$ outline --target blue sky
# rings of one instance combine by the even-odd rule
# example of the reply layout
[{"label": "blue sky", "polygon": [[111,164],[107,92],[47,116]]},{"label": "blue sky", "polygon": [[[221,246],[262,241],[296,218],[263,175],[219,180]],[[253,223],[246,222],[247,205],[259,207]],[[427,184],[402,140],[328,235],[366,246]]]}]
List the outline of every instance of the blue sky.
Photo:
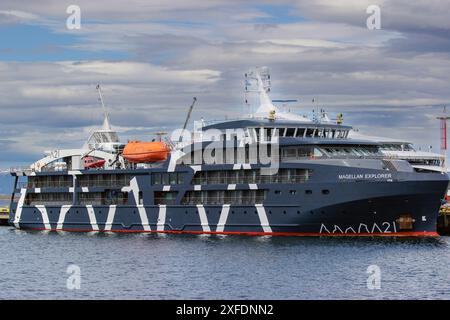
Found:
[{"label": "blue sky", "polygon": [[[44,25],[31,21],[29,23],[13,23],[0,25],[1,40],[0,47],[0,59],[3,61],[50,61],[73,60],[124,60],[132,58],[131,53],[125,50],[117,50],[113,48],[106,50],[97,49],[93,47],[89,50],[77,49],[77,45],[83,44],[85,33],[74,30],[70,32],[52,28],[57,22],[53,20],[50,25]],[[251,7],[257,12],[260,12],[262,16],[253,18],[249,23],[254,24],[287,24],[305,21],[303,17],[293,12],[293,7],[288,5],[266,4],[256,4]],[[154,23],[190,29],[191,28],[200,27],[207,28],[213,25],[210,21],[192,21],[176,18],[178,19],[154,19],[140,22]],[[108,21],[82,19],[83,24],[100,24],[107,25]],[[115,20],[115,23],[121,23],[126,24],[130,20]],[[64,21],[60,19],[58,24],[62,25]]]},{"label": "blue sky", "polygon": [[[450,100],[450,18],[450,4],[437,0],[411,2],[404,0],[357,0],[329,1],[283,0],[278,2],[219,0],[212,1],[174,0],[169,2],[129,0],[96,1],[78,0],[81,11],[81,30],[66,29],[67,6],[73,3],[63,0],[19,1],[3,0],[0,4],[0,144],[5,151],[0,157],[0,169],[27,164],[39,158],[46,149],[80,147],[91,130],[103,121],[95,90],[97,82],[102,84],[112,123],[124,140],[151,138],[152,132],[180,127],[193,96],[199,98],[192,118],[222,118],[241,114],[246,111],[243,102],[243,73],[255,66],[269,66],[272,76],[272,93],[274,99],[298,99],[300,103],[293,108],[301,114],[312,111],[312,97],[331,113],[343,112],[345,121],[367,134],[405,139],[423,147],[431,144],[436,151],[439,147],[439,129],[435,117]],[[368,4],[379,4],[383,20],[381,30],[368,30],[366,26]]]},{"label": "blue sky", "polygon": [[45,26],[35,25],[14,24],[0,27],[1,38],[0,49],[0,60],[5,61],[26,61],[30,62],[37,61],[85,60],[108,59],[117,60],[129,58],[127,52],[123,52],[112,50],[105,51],[101,50],[97,51],[81,50],[76,49],[77,44],[82,43],[82,37],[75,32],[71,33],[58,33]]}]

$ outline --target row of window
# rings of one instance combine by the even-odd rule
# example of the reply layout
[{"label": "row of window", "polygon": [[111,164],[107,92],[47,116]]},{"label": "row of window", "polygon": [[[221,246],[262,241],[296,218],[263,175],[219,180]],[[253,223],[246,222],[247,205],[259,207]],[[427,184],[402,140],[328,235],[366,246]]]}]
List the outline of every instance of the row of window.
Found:
[{"label": "row of window", "polygon": [[77,176],[77,186],[82,187],[121,187],[129,185],[132,176],[128,174],[87,174],[83,175]]},{"label": "row of window", "polygon": [[29,176],[28,179],[27,184],[27,188],[40,188],[51,187],[55,188],[60,187],[72,187],[73,183],[73,177],[70,175],[48,175],[46,176]]},{"label": "row of window", "polygon": [[313,157],[317,158],[322,157],[338,158],[343,157],[377,157],[382,155],[379,150],[376,146],[331,146],[318,147],[308,146],[301,146],[299,147],[286,147],[281,149],[281,161],[286,161],[291,160],[308,158]]},{"label": "row of window", "polygon": [[262,174],[261,169],[239,170],[234,170],[200,171],[196,173],[192,181],[192,184],[250,184],[273,183],[302,183],[307,181],[310,177],[312,173],[312,170],[302,169],[288,169],[284,168],[278,170],[277,174]]},{"label": "row of window", "polygon": [[383,150],[390,151],[414,151],[414,149],[411,144],[407,143],[400,144],[396,144],[392,143],[393,144],[386,143],[384,144],[383,144],[379,147]]},{"label": "row of window", "polygon": [[153,185],[160,185],[158,184],[166,185],[183,184],[184,182],[185,177],[185,173],[181,172],[169,172],[171,173],[163,172],[157,172],[151,174],[151,180]]},{"label": "row of window", "polygon": [[[127,174],[88,174],[77,176],[77,187],[122,187],[128,185],[132,176]],[[73,186],[73,175],[49,175],[47,176],[32,176],[28,177],[27,188],[48,188],[69,187]]]},{"label": "row of window", "polygon": [[[94,193],[77,193],[77,205],[128,205],[128,193],[112,190],[107,190],[109,191]],[[54,205],[58,206],[65,205],[72,205],[73,201],[73,193],[28,193],[25,199],[25,205]]]},{"label": "row of window", "polygon": [[77,199],[78,204],[83,205],[128,205],[128,192],[123,192],[115,190],[108,190],[104,192],[84,193],[79,193]]},{"label": "row of window", "polygon": [[225,191],[221,190],[210,190],[206,191],[190,191],[186,193],[182,200],[182,205],[196,205],[200,204],[207,205],[221,205],[225,204],[238,205],[253,205],[258,203],[262,203],[265,201],[267,194],[267,190],[229,190]]},{"label": "row of window", "polygon": [[73,193],[30,193],[26,195],[24,203],[26,205],[53,205],[57,206],[64,205],[71,205],[73,201]]},{"label": "row of window", "polygon": [[[187,191],[180,203],[184,205],[196,205],[200,204],[209,205],[221,205],[225,204],[240,205],[251,205],[264,202],[267,195],[267,190],[206,190],[202,191]],[[77,205],[128,205],[128,193],[115,190],[108,190],[104,192],[82,193],[77,193]],[[53,205],[57,206],[66,205],[71,205],[73,201],[73,193],[31,193],[26,195],[25,205]],[[178,193],[177,191],[158,191],[154,193],[154,203],[157,205],[175,205]],[[139,192],[139,204],[143,204],[143,197],[142,192]],[[326,195],[331,192],[325,188],[321,193]],[[289,194],[296,195],[297,190],[289,190]],[[281,196],[281,191],[277,189],[274,193]],[[312,194],[312,190],[305,190],[305,194]]]},{"label": "row of window", "polygon": [[[279,137],[286,137],[309,138],[313,137],[317,138],[321,138],[342,139],[347,137],[349,132],[347,129],[331,128],[265,128],[263,134],[267,137],[271,137],[276,129],[277,129]],[[257,138],[261,138],[260,128],[254,128],[250,129]]]}]

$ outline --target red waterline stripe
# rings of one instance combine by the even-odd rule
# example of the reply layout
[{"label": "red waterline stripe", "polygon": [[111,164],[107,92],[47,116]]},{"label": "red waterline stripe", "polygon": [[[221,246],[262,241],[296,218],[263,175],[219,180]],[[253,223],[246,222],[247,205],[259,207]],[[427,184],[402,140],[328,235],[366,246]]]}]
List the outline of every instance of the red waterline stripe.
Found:
[{"label": "red waterline stripe", "polygon": [[216,232],[212,231],[208,232],[202,231],[176,231],[172,230],[162,231],[153,230],[149,231],[139,230],[107,230],[109,231],[102,230],[80,229],[56,229],[34,228],[24,228],[24,230],[47,231],[83,232],[103,232],[126,233],[155,233],[178,234],[207,234],[230,235],[266,236],[297,236],[316,237],[320,236],[335,237],[375,236],[396,237],[439,237],[438,232],[407,232],[385,233],[325,233],[303,232],[241,232],[237,231],[223,232]]}]

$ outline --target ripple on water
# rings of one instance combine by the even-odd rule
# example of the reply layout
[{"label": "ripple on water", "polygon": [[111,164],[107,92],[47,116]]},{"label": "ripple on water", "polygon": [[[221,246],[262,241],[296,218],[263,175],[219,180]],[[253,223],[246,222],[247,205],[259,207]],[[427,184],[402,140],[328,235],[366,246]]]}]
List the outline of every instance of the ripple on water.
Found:
[{"label": "ripple on water", "polygon": [[[45,232],[23,231],[5,227],[0,229],[0,240],[4,245],[0,248],[2,277],[0,284],[0,298],[83,299],[89,298],[158,299],[402,299],[450,299],[450,271],[449,238],[333,238],[261,237],[210,235],[141,234]],[[81,290],[67,290],[66,283],[68,278],[67,267],[72,264],[79,266],[81,271]],[[379,266],[381,273],[381,290],[371,290],[367,288],[368,270],[369,265]]]}]

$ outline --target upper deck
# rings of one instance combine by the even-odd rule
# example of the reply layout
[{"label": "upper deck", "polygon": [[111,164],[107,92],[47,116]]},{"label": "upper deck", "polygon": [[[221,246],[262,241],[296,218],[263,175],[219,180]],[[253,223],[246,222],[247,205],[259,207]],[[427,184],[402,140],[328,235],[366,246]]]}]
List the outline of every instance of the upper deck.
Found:
[{"label": "upper deck", "polygon": [[211,124],[207,124],[201,127],[201,131],[205,132],[209,130],[219,130],[225,132],[228,130],[243,130],[249,133],[250,135],[264,129],[268,131],[269,135],[276,129],[279,137],[313,138],[340,139],[344,139],[348,138],[349,133],[352,128],[353,127],[335,123],[328,123],[308,121],[299,121],[283,119],[271,119],[265,118],[251,119],[241,119],[218,122]]}]

